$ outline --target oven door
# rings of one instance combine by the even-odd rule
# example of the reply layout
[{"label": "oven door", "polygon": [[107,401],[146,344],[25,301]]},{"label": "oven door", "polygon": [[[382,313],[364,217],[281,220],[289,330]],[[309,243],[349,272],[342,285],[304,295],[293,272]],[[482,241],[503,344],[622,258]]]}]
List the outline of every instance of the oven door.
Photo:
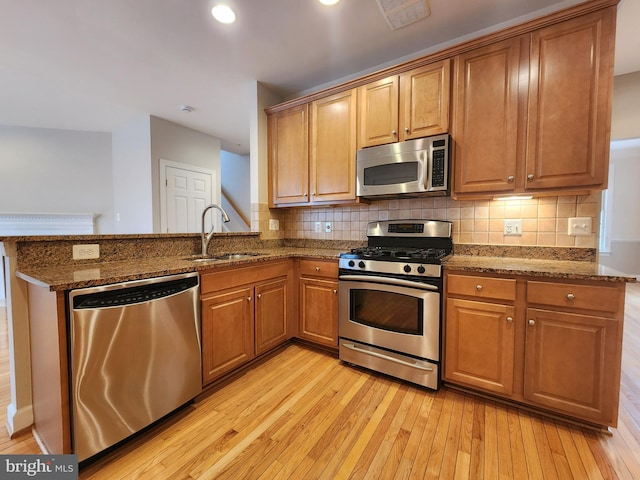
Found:
[{"label": "oven door", "polygon": [[441,297],[438,287],[432,285],[400,279],[362,275],[341,275],[339,282],[339,337],[436,362],[440,360],[440,311]]}]

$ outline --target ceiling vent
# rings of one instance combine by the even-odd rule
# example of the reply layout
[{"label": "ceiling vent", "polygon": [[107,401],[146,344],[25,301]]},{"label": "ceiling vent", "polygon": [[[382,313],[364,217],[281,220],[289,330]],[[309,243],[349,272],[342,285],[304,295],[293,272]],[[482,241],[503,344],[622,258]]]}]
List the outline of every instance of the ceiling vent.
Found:
[{"label": "ceiling vent", "polygon": [[431,12],[428,0],[376,0],[389,26],[393,30],[397,30],[429,16]]}]

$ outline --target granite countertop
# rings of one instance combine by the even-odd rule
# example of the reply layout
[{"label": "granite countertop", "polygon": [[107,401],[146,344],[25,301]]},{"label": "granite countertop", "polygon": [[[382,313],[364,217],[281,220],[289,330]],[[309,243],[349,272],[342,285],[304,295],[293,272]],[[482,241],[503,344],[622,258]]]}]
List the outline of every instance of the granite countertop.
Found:
[{"label": "granite countertop", "polygon": [[184,256],[146,258],[108,262],[82,263],[73,263],[64,265],[18,268],[17,276],[30,283],[48,288],[52,291],[58,291],[95,286],[167,275],[221,268],[295,257],[302,257],[324,259],[336,259],[343,250],[320,248],[281,247],[255,251],[260,255],[232,260],[219,260],[203,263],[197,263]]},{"label": "granite countertop", "polygon": [[546,277],[582,280],[590,280],[620,282],[636,282],[635,276],[619,272],[596,262],[563,260],[517,258],[465,255],[452,255],[443,260],[444,270],[458,270],[472,272]]}]

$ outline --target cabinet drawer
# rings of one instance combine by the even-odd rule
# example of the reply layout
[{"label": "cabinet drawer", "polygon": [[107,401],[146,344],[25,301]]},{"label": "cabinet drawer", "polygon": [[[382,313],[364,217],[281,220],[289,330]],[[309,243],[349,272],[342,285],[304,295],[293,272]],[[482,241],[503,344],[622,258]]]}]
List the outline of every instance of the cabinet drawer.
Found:
[{"label": "cabinet drawer", "polygon": [[620,297],[618,288],[605,286],[585,285],[528,281],[527,284],[527,302],[536,304],[579,309],[585,309],[608,312],[617,312],[620,307]]},{"label": "cabinet drawer", "polygon": [[337,279],[338,275],[338,261],[322,260],[300,260],[300,274],[303,276],[311,276]]},{"label": "cabinet drawer", "polygon": [[447,278],[447,293],[450,295],[463,295],[478,298],[506,300],[515,300],[516,294],[516,280],[512,279],[482,277],[478,276],[449,274]]}]

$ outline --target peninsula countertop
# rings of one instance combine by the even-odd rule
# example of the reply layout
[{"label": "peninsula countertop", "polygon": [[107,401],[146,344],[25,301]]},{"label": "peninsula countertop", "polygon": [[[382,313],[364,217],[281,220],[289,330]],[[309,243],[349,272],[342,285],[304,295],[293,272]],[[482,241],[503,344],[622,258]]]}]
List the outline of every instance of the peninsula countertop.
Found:
[{"label": "peninsula countertop", "polygon": [[203,271],[232,266],[240,266],[280,259],[297,258],[338,259],[339,254],[345,250],[321,248],[280,247],[255,251],[259,255],[230,260],[214,260],[202,263],[194,262],[189,255],[145,258],[107,262],[79,263],[71,263],[64,265],[29,267],[19,268],[16,275],[27,282],[48,288],[52,291],[60,291],[122,282],[167,275],[198,271]]}]

